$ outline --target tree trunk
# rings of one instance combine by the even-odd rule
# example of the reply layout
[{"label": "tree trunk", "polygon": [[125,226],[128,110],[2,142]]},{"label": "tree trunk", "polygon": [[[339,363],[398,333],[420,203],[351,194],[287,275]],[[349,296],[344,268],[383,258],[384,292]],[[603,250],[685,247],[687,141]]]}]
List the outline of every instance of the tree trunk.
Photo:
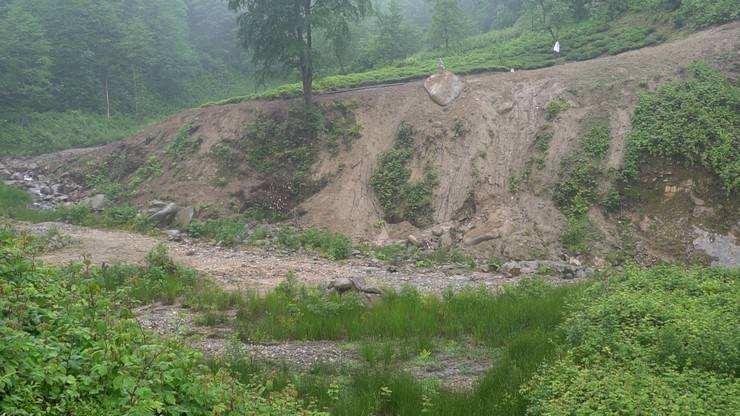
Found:
[{"label": "tree trunk", "polygon": [[313,73],[312,56],[311,5],[311,0],[304,0],[304,31],[305,35],[303,56],[301,60],[302,82],[303,86],[304,104],[306,110],[310,110],[312,106],[312,91]]},{"label": "tree trunk", "polygon": [[110,111],[109,89],[108,83],[108,79],[106,78],[104,82],[104,87],[106,102],[107,118],[109,119],[111,118]]},{"label": "tree trunk", "polygon": [[132,67],[133,92],[134,110],[134,114],[138,114],[138,103],[137,90],[137,86],[136,71],[134,67]]}]

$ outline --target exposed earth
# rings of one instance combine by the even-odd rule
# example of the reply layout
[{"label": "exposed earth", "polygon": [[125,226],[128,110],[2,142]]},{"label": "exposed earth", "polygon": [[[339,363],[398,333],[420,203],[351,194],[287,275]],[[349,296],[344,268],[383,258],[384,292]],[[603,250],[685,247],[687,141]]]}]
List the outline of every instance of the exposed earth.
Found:
[{"label": "exposed earth", "polygon": [[[608,120],[611,147],[601,169],[613,173],[620,167],[632,113],[640,95],[654,90],[661,82],[682,77],[682,69],[699,58],[732,74],[740,51],[740,23],[734,22],[656,46],[617,55],[530,71],[466,75],[461,96],[444,108],[431,101],[421,81],[324,95],[318,101],[327,105],[337,101],[352,109],[359,125],[359,137],[349,146],[340,146],[335,154],[323,148],[311,174],[322,187],[291,211],[294,223],[301,227],[316,226],[338,231],[356,238],[382,244],[405,239],[412,233],[421,241],[431,240],[434,229],[453,230],[439,239],[441,243],[460,245],[482,257],[492,255],[521,260],[537,258],[558,259],[563,253],[560,238],[567,219],[554,205],[551,191],[558,180],[562,161],[578,147],[579,139],[593,120]],[[198,218],[227,214],[239,209],[271,181],[244,161],[244,153],[233,153],[236,168],[228,168],[218,156],[225,147],[236,149],[245,127],[259,115],[283,111],[295,103],[291,100],[272,100],[196,109],[180,113],[132,138],[102,147],[28,158],[0,160],[0,170],[17,176],[13,181],[23,183],[26,176],[46,179],[36,193],[55,192],[54,184],[72,190],[63,196],[70,201],[95,192],[86,178],[104,172],[126,184],[153,158],[161,162],[161,170],[137,179],[133,202],[144,209],[152,199],[174,201],[180,206],[194,206]],[[396,129],[403,120],[417,130],[411,179],[420,177],[426,165],[435,172],[439,183],[434,190],[432,224],[419,228],[407,222],[387,223],[369,182],[379,155],[392,146]],[[671,221],[678,215],[686,219],[675,229],[673,241],[655,245],[655,235],[634,226],[639,256],[681,261],[691,259],[691,242],[698,238],[694,226],[737,242],[740,216],[736,205],[717,209],[723,199],[711,194],[702,196],[702,210],[693,205],[663,218],[661,210],[638,213],[654,222]],[[665,187],[654,189],[668,206],[672,197],[690,194],[686,179],[666,174],[681,168],[668,166],[661,172],[649,172],[644,181]],[[624,245],[615,220],[593,212],[589,213],[603,237],[594,242],[593,252],[602,257]],[[541,167],[525,173],[539,132],[553,133]],[[194,153],[182,158],[172,157],[172,146],[185,129],[193,141]],[[553,119],[548,120],[547,106],[558,99],[567,107]],[[528,173],[528,182],[515,189],[511,181]],[[54,195],[39,195],[39,202],[53,200]]]}]

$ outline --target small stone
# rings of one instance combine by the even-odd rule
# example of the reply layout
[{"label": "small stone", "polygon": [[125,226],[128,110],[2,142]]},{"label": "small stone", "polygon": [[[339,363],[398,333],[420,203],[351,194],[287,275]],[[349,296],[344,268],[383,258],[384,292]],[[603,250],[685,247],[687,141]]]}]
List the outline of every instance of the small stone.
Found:
[{"label": "small stone", "polygon": [[181,239],[181,232],[178,230],[167,230],[166,233],[168,240],[173,241],[180,241]]},{"label": "small stone", "polygon": [[52,195],[53,193],[53,191],[51,187],[47,186],[42,186],[40,189],[41,194],[46,195]]}]

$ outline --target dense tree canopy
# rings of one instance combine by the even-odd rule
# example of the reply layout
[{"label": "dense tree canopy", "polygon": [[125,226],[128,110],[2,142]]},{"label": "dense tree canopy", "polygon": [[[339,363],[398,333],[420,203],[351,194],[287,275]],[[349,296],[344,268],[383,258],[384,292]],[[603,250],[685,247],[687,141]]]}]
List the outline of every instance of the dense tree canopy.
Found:
[{"label": "dense tree canopy", "polygon": [[240,27],[239,36],[245,48],[253,53],[253,61],[261,66],[263,74],[269,74],[272,69],[279,65],[291,69],[298,67],[300,71],[306,108],[311,106],[312,88],[314,73],[314,50],[313,45],[314,31],[324,30],[329,38],[335,41],[349,38],[350,33],[349,24],[359,20],[371,10],[371,0],[229,0],[229,8],[236,11],[241,11],[238,21]]}]

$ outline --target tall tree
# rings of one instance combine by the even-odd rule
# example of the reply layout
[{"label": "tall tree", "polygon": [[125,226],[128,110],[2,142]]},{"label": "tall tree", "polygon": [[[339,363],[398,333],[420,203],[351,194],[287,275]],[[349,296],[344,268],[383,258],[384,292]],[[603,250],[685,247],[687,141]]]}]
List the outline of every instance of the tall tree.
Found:
[{"label": "tall tree", "polygon": [[405,20],[398,1],[396,0],[390,0],[387,12],[377,11],[377,35],[374,40],[374,54],[377,55],[377,60],[383,63],[389,63],[397,59],[401,59],[405,58],[417,48],[413,31]]},{"label": "tall tree", "polygon": [[431,0],[433,5],[432,20],[430,34],[435,46],[443,46],[445,50],[449,50],[450,44],[464,37],[465,33],[467,32],[465,16],[460,7],[458,0]]},{"label": "tall tree", "polygon": [[300,70],[303,89],[304,103],[307,109],[311,107],[314,75],[313,38],[315,29],[349,34],[349,23],[360,20],[371,10],[371,0],[228,0],[229,8],[241,13],[238,18],[240,38],[244,47],[252,53],[252,60],[260,66],[263,77],[273,71],[275,67],[296,68]]}]

